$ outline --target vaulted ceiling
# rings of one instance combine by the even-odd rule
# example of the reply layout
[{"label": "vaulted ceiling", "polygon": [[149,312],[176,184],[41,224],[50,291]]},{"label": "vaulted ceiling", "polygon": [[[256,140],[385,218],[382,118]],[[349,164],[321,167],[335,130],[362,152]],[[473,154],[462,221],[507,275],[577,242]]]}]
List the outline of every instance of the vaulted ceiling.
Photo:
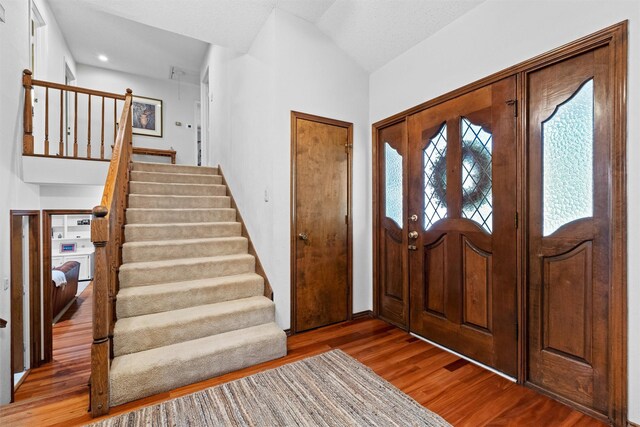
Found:
[{"label": "vaulted ceiling", "polygon": [[[246,52],[274,8],[284,10],[314,24],[367,71],[373,71],[453,21],[484,0],[108,0],[48,0],[51,6],[73,54],[78,62],[164,78],[168,78],[171,66],[177,66],[186,71],[186,79],[195,78],[208,43],[228,47],[240,52]],[[101,52],[113,59],[107,64],[97,62],[97,56]]]}]

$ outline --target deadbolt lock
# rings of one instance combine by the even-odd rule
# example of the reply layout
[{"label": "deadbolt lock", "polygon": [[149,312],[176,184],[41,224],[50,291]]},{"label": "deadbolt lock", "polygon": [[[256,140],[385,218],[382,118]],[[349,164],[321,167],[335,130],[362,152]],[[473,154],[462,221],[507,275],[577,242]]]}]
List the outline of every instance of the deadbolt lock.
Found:
[{"label": "deadbolt lock", "polygon": [[413,222],[417,222],[418,221],[418,217],[415,213],[408,218]]},{"label": "deadbolt lock", "polygon": [[418,232],[416,231],[410,231],[408,235],[409,238],[412,239],[417,239],[418,237]]},{"label": "deadbolt lock", "polygon": [[417,249],[418,248],[414,245],[408,245],[408,249],[412,251],[416,251]]}]

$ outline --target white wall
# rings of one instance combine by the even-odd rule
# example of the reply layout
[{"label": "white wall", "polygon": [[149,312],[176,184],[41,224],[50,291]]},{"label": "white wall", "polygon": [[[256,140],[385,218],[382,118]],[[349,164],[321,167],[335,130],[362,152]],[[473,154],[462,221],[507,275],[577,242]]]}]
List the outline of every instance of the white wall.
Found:
[{"label": "white wall", "polygon": [[102,197],[104,185],[40,185],[40,207],[42,210],[51,209],[67,209],[90,210],[99,205]]},{"label": "white wall", "polygon": [[[33,78],[52,82],[65,83],[65,61],[69,66],[71,72],[76,75],[76,64],[58,24],[46,0],[31,0],[39,12],[45,24],[37,34],[38,42],[38,51],[36,57],[36,66]],[[33,97],[38,100],[34,105],[35,110],[34,125],[34,145],[35,153],[44,153],[44,124],[45,90],[36,86]],[[57,153],[57,142],[59,138],[58,124],[60,109],[58,100],[59,91],[50,90],[49,110],[50,122],[50,149],[52,153]],[[28,63],[25,68],[30,68]]]},{"label": "white wall", "polygon": [[[23,90],[21,82],[22,70],[29,67],[28,51],[29,47],[29,4],[23,0],[1,0],[6,12],[6,23],[0,23],[0,144],[4,149],[0,159],[0,317],[10,321],[10,292],[5,287],[4,280],[10,278],[9,239],[9,209],[39,209],[39,192],[37,186],[24,184],[20,179],[20,171],[22,148],[22,136]],[[0,329],[0,404],[8,403],[10,399],[10,346],[11,322],[6,329]]]},{"label": "white wall", "polygon": [[[210,164],[221,164],[274,290],[277,323],[285,329],[290,327],[290,113],[294,110],[354,123],[354,146],[353,219],[354,231],[354,312],[371,309],[371,261],[370,204],[366,204],[370,191],[367,109],[368,101],[368,74],[312,24],[276,9],[272,13],[246,55],[239,55],[218,46],[212,46],[202,70],[209,68],[211,124]],[[264,200],[266,191],[268,202]]]},{"label": "white wall", "polygon": [[[200,101],[200,90],[197,85],[166,79],[157,79],[146,76],[126,73],[90,66],[83,64],[77,64],[77,82],[78,86],[120,94],[124,94],[127,88],[131,88],[135,95],[163,100],[163,138],[138,135],[134,135],[133,141],[134,145],[148,148],[175,149],[177,153],[177,164],[196,164],[196,130],[195,103]],[[95,153],[100,141],[99,135],[100,123],[98,116],[100,110],[97,103],[92,103],[92,152]],[[86,126],[86,99],[78,112],[80,125]],[[145,160],[159,162],[164,160],[158,157],[146,158],[141,156],[140,160]],[[182,126],[176,126],[174,122],[181,122]],[[191,124],[192,128],[188,129],[186,124]],[[107,110],[112,115],[112,107]],[[105,150],[110,154],[110,146]],[[118,112],[118,121],[120,117]]]},{"label": "white wall", "polygon": [[640,137],[640,62],[640,1],[607,1],[573,1],[497,1],[489,0],[373,73],[370,79],[370,119],[372,123],[483,77],[618,22],[629,18],[628,154],[628,205],[629,265],[628,288],[629,320],[629,419],[640,424],[640,311],[634,308],[640,303],[640,264],[635,260],[640,249],[640,244],[636,236],[640,235],[640,167],[640,146],[636,143]]}]

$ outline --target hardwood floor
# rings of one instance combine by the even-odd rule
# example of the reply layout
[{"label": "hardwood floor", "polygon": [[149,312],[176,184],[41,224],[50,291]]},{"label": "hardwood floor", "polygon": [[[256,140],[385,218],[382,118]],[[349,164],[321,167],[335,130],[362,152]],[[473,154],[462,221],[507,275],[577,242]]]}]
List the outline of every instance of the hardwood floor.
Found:
[{"label": "hardwood floor", "polygon": [[[342,323],[293,336],[288,339],[288,355],[283,358],[117,407],[112,409],[111,416],[147,405],[183,395],[333,349],[339,348],[369,367],[426,407],[442,416],[454,426],[603,426],[600,422],[524,387],[520,386],[420,340],[393,326],[375,319],[362,319]],[[0,407],[0,426],[67,426],[83,424],[92,421],[88,412],[88,381],[90,369],[91,311],[91,285],[83,293],[77,302],[54,328],[54,350],[52,363],[33,370],[17,392],[15,403]]]}]

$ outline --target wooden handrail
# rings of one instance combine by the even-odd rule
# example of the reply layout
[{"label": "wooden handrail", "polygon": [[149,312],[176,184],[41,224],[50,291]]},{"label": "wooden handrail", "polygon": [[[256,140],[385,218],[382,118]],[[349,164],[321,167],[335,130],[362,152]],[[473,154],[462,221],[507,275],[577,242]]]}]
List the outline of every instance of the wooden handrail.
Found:
[{"label": "wooden handrail", "polygon": [[[100,134],[101,145],[99,159],[105,159],[104,147],[105,115],[105,99],[112,99],[114,107],[113,121],[114,137],[114,143],[117,138],[117,114],[118,102],[127,100],[125,95],[34,79],[30,70],[24,70],[22,80],[25,91],[25,97],[23,123],[23,155],[31,156],[36,155],[62,158],[67,157],[86,159],[99,156],[92,154],[92,100],[101,98],[101,113],[98,117],[101,125]],[[50,139],[49,127],[50,121],[50,101],[54,95],[50,94],[51,90],[59,92],[59,130],[58,153],[51,152]],[[37,148],[34,143],[34,113],[41,111],[33,109],[33,88],[44,88],[44,118],[35,117],[39,131],[42,122],[43,135],[38,132]],[[79,138],[85,138],[79,135],[79,126],[78,105],[79,95],[87,96],[87,115],[81,119],[86,121],[86,155],[80,154]],[[64,153],[65,147],[64,116],[74,121],[68,125],[73,131],[72,148],[67,149],[73,153]],[[66,116],[65,107],[65,94],[72,94],[67,101],[67,113],[73,104],[73,115]],[[81,128],[85,128],[84,122]]]},{"label": "wooden handrail", "polygon": [[[66,85],[57,83],[40,80],[32,79],[31,82],[31,86],[36,86],[72,92],[100,97],[115,99],[125,101],[126,95],[119,94],[101,91],[75,86]],[[25,75],[28,72],[31,76],[31,70],[24,70]]]},{"label": "wooden handrail", "polygon": [[100,205],[93,208],[93,219],[91,229],[91,238],[95,248],[93,315],[93,341],[91,349],[91,374],[90,397],[91,414],[95,417],[107,414],[109,410],[109,373],[112,345],[113,327],[115,323],[115,299],[118,289],[118,278],[117,273],[122,260],[121,248],[124,238],[123,234],[125,213],[127,203],[129,176],[129,169],[132,153],[132,122],[131,115],[132,91],[127,89],[124,106],[122,111],[120,123],[125,125],[119,127],[116,138]]}]

